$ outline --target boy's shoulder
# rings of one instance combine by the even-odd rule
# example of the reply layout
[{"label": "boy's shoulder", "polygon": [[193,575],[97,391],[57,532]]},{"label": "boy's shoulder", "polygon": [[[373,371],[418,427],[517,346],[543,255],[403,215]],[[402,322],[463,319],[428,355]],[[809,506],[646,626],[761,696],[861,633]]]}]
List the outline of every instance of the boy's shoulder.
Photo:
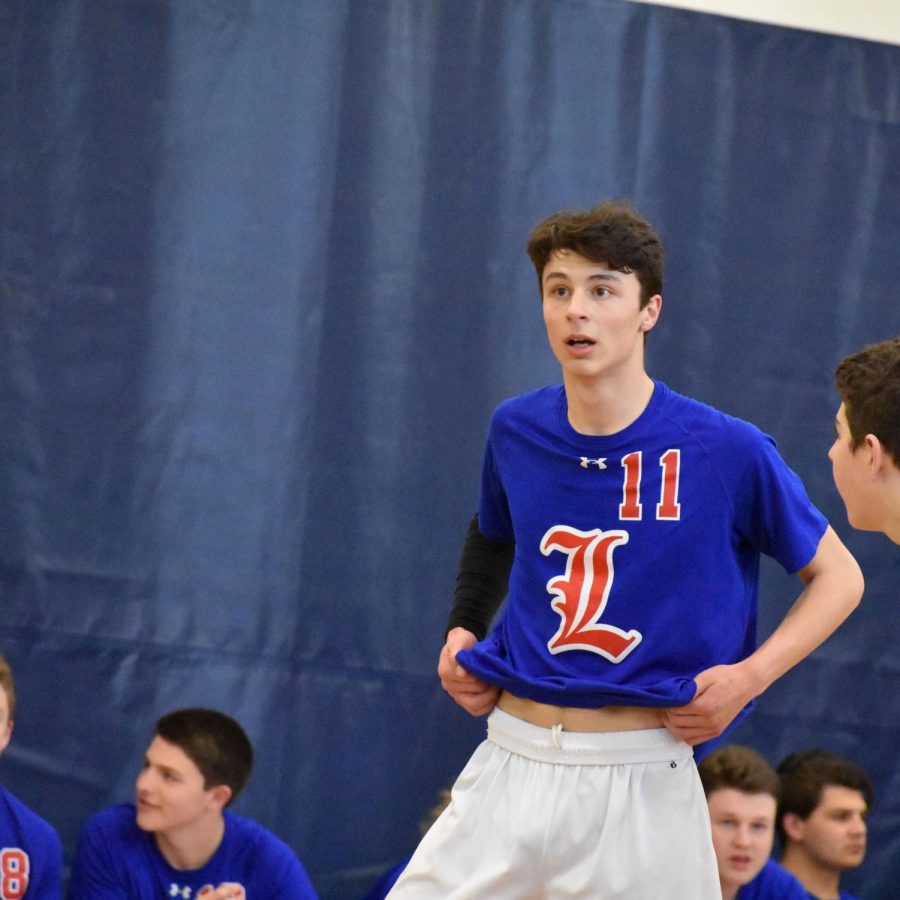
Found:
[{"label": "boy's shoulder", "polygon": [[565,403],[565,390],[562,384],[550,384],[527,391],[504,399],[498,403],[494,411],[495,416],[510,415],[526,413],[533,413],[548,410],[558,409],[560,405]]},{"label": "boy's shoulder", "polygon": [[80,861],[87,858],[102,857],[112,866],[119,867],[133,865],[136,853],[142,860],[148,851],[152,855],[157,852],[155,842],[137,825],[135,805],[131,803],[122,803],[103,808],[88,817],[83,826],[76,852],[76,860]]},{"label": "boy's shoulder", "polygon": [[136,810],[133,803],[121,803],[104,808],[94,813],[86,820],[85,827],[104,832],[111,835],[129,833],[133,831],[140,831],[136,823]]},{"label": "boy's shoulder", "polygon": [[657,394],[659,401],[657,407],[661,415],[678,420],[686,429],[696,425],[744,435],[763,435],[762,431],[752,423],[701,400],[680,393],[672,389],[665,384],[657,381],[654,400]]},{"label": "boy's shoulder", "polygon": [[296,854],[285,841],[276,834],[255,820],[224,809],[223,814],[225,820],[226,834],[246,847],[251,848],[253,853],[262,857],[277,858],[296,858]]},{"label": "boy's shoulder", "polygon": [[41,842],[54,848],[62,847],[59,836],[54,827],[4,787],[0,785],[0,839],[5,841],[17,832],[21,834],[28,835],[31,840]]},{"label": "boy's shoulder", "polygon": [[19,897],[24,891],[28,897],[43,898],[59,898],[61,890],[63,859],[61,841],[56,829],[6,789],[0,785],[0,864],[2,870],[15,876],[19,884],[19,891],[7,894],[0,888],[0,896]]},{"label": "boy's shoulder", "polygon": [[225,836],[216,856],[222,865],[230,865],[249,873],[254,873],[253,877],[258,879],[257,890],[262,886],[267,890],[278,886],[277,896],[288,896],[283,892],[289,889],[289,896],[309,900],[316,897],[316,892],[302,863],[293,849],[276,834],[254,820],[224,809],[225,827]]}]

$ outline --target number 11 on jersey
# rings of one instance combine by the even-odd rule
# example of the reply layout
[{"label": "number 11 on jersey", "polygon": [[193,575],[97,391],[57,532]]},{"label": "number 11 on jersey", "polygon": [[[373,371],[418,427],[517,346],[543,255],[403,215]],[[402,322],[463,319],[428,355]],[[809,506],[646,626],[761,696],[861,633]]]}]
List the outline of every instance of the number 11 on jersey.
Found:
[{"label": "number 11 on jersey", "polygon": [[[678,499],[681,461],[679,449],[669,449],[660,457],[659,464],[663,471],[660,490],[660,499],[656,506],[656,519],[661,520],[679,520],[681,509]],[[641,499],[642,451],[635,451],[624,456],[621,461],[621,465],[625,471],[622,502],[619,507],[619,519],[625,521],[642,520],[643,510]]]}]

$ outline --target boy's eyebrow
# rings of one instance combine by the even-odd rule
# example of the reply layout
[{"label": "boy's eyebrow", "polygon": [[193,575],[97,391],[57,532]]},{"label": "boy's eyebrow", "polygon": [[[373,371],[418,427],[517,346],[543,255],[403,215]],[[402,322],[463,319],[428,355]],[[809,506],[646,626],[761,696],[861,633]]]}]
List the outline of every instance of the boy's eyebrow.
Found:
[{"label": "boy's eyebrow", "polygon": [[160,763],[153,763],[148,756],[144,756],[144,767],[153,767],[165,773],[178,774],[177,770]]},{"label": "boy's eyebrow", "polygon": [[599,273],[593,274],[588,277],[589,281],[593,280],[616,281],[621,281],[621,278],[619,274],[615,272],[606,272],[604,273]]},{"label": "boy's eyebrow", "polygon": [[[587,280],[590,281],[598,280],[603,281],[621,281],[621,277],[615,272],[606,272],[602,273],[596,273],[588,276]],[[545,282],[554,278],[567,278],[571,277],[566,272],[553,271],[545,274],[543,279]]]}]

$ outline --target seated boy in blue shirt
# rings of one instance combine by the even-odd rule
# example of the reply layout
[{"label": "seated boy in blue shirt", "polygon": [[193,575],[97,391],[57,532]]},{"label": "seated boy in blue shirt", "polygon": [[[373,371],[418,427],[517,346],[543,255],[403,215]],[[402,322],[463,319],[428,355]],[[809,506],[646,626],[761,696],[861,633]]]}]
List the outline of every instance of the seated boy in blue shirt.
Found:
[{"label": "seated boy in blue shirt", "polygon": [[314,900],[317,896],[298,857],[282,840],[258,824],[226,809],[244,786],[253,763],[253,747],[239,723],[220,712],[204,709],[183,709],[165,715],[157,721],[155,736],[146,752],[144,766],[136,781],[136,804],[122,804],[105,809],[89,819],[81,836],[73,865],[69,893],[70,900],[158,900],[161,896],[211,900]]},{"label": "seated boy in blue shirt", "polygon": [[[5,788],[0,785],[0,878],[0,897],[27,900],[58,900],[61,893],[62,854],[60,839],[55,829],[21,802]],[[16,700],[12,671],[6,660],[0,655],[0,753],[8,746],[13,731]]]},{"label": "seated boy in blue shirt", "polygon": [[806,900],[806,893],[799,881],[771,858],[780,785],[778,775],[760,754],[746,746],[733,745],[716,750],[699,763],[698,770],[708,804],[723,900]]}]

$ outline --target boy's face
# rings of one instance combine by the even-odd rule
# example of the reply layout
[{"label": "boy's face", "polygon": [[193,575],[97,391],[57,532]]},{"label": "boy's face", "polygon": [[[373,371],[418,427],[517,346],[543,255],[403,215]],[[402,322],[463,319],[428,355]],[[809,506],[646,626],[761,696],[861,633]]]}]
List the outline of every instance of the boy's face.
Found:
[{"label": "boy's face", "polygon": [[851,435],[843,402],[839,408],[835,420],[836,438],[828,452],[828,457],[832,464],[835,485],[846,507],[848,520],[852,526],[864,530],[878,530],[877,524],[870,521],[873,514],[873,505],[870,501],[870,480],[868,462],[869,451],[864,441],[855,451],[851,449]]},{"label": "boy's face", "polygon": [[720,881],[723,888],[733,889],[749,883],[761,870],[770,856],[773,842],[776,811],[776,799],[767,793],[750,794],[733,788],[721,788],[712,792],[707,799],[711,822],[713,843],[717,859]]},{"label": "boy's face", "polygon": [[5,689],[0,685],[0,753],[8,746],[12,733],[13,723],[10,717],[9,700]]},{"label": "boy's face", "polygon": [[662,303],[660,295],[655,295],[644,308],[640,307],[640,283],[636,275],[611,269],[603,263],[595,263],[571,251],[556,251],[545,266],[542,278],[542,302],[544,319],[551,348],[567,376],[579,379],[587,379],[643,370],[644,334],[655,324]]},{"label": "boy's face", "polygon": [[139,827],[146,831],[173,837],[180,829],[188,829],[220,811],[222,804],[219,800],[219,788],[205,789],[204,777],[196,765],[180,747],[156,736],[146,752],[144,767],[136,781],[136,820]]},{"label": "boy's face", "polygon": [[795,816],[788,831],[790,838],[802,844],[808,856],[823,868],[836,872],[860,866],[865,856],[867,839],[867,826],[866,821],[867,805],[860,791],[841,786],[828,785],[822,791],[820,802],[807,819],[803,820]]}]

